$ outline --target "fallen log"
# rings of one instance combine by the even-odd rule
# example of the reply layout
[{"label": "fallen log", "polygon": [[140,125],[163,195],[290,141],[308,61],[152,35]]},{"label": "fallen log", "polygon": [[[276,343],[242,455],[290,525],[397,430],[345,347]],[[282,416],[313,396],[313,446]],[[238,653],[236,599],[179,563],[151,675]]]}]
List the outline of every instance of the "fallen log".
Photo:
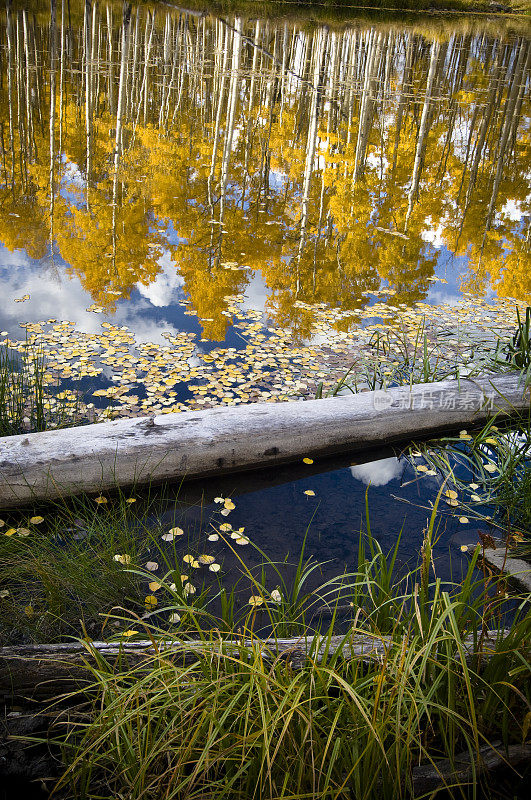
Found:
[{"label": "fallen log", "polygon": [[495,413],[514,414],[529,409],[529,390],[525,388],[520,375],[514,373],[475,380],[447,381],[310,401],[274,404],[260,403],[237,407],[223,407],[143,418],[123,419],[85,426],[0,438],[0,507],[32,504],[74,494],[100,492],[123,486],[215,475],[294,461],[310,454],[325,456],[417,439],[484,422]]},{"label": "fallen log", "polygon": [[448,759],[436,761],[432,764],[420,765],[412,769],[412,779],[414,791],[414,796],[423,796],[446,787],[463,787],[470,784],[476,784],[478,777],[502,767],[507,767],[513,770],[523,765],[529,764],[531,757],[531,744],[511,745],[505,749],[500,742],[494,744],[481,747],[478,752],[471,755],[468,751],[458,754],[452,762]]},{"label": "fallen log", "polygon": [[[344,659],[358,659],[368,663],[382,658],[396,640],[387,636],[353,633],[348,637],[340,635],[329,637],[319,635],[286,639],[257,639],[240,641],[232,639],[193,640],[189,641],[172,639],[153,641],[149,640],[116,642],[91,641],[35,645],[20,645],[0,647],[0,695],[5,698],[24,697],[51,699],[90,682],[90,672],[87,667],[93,667],[105,660],[112,670],[131,669],[142,667],[148,668],[161,656],[185,665],[196,661],[200,655],[214,657],[221,653],[239,656],[243,649],[261,652],[263,657],[270,660],[285,659],[293,670],[301,670],[310,657],[319,662],[325,653],[332,656],[340,647]],[[496,633],[484,636],[480,658],[489,658],[498,637]],[[467,658],[478,657],[471,635],[463,640]],[[499,636],[503,639],[509,631],[501,631]]]}]

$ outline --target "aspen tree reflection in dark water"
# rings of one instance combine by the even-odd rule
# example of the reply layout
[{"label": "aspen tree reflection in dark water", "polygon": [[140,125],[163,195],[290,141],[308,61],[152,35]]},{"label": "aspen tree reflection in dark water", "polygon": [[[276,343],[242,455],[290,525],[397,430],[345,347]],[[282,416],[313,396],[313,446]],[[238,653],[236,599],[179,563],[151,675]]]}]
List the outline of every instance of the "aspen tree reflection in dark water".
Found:
[{"label": "aspen tree reflection in dark water", "polygon": [[228,298],[246,290],[256,271],[266,287],[269,316],[304,336],[308,322],[293,302],[360,308],[368,302],[365,292],[387,286],[395,290],[388,303],[409,305],[426,298],[432,277],[442,267],[455,273],[461,290],[525,299],[531,291],[530,96],[531,45],[526,37],[455,29],[431,37],[399,23],[331,27],[230,17],[200,16],[164,6],[54,0],[49,4],[8,1],[0,16],[1,67],[0,86],[0,242],[7,251],[24,250],[31,260],[45,258],[70,270],[97,303],[110,311],[138,285],[150,286],[166,264],[178,274],[202,322],[203,338],[222,340],[226,334]]}]

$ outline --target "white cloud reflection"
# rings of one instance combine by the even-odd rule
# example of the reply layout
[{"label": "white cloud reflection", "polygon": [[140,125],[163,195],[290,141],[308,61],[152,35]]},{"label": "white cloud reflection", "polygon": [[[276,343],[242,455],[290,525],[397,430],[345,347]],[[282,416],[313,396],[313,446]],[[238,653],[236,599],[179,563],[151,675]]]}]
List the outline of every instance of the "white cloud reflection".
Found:
[{"label": "white cloud reflection", "polygon": [[350,472],[355,479],[362,481],[365,485],[380,486],[384,486],[392,480],[401,476],[404,466],[396,457],[392,457],[356,465],[350,466]]}]

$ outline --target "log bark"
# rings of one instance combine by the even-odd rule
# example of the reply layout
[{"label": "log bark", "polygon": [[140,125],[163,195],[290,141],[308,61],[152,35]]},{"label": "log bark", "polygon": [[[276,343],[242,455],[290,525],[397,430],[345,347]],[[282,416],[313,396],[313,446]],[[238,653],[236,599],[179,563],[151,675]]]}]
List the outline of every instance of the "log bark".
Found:
[{"label": "log bark", "polygon": [[[372,447],[418,439],[481,423],[496,413],[512,415],[529,409],[529,392],[520,376],[515,373],[474,380],[447,381],[310,401],[276,404],[258,403],[240,407],[223,407],[143,418],[125,419],[66,429],[0,438],[0,507],[31,504],[80,493],[100,492],[122,486],[209,476],[295,461],[307,455],[321,456],[366,450]],[[491,397],[493,407],[489,409],[485,399]]]},{"label": "log bark", "polygon": [[[98,641],[0,647],[0,696],[50,699],[90,682],[91,676],[87,666],[95,666],[102,658],[114,669],[131,669],[144,666],[148,668],[161,656],[172,659],[183,665],[193,663],[202,653],[214,658],[220,652],[238,655],[241,647],[262,651],[263,657],[272,661],[281,658],[286,659],[294,670],[301,669],[309,657],[320,662],[324,653],[333,654],[340,647],[345,659],[358,659],[368,663],[381,658],[395,640],[390,637],[355,633],[348,638],[340,635],[329,637],[313,636],[285,639],[247,640],[221,639],[209,641],[160,640],[156,643],[150,640],[119,642],[106,642]],[[498,635],[494,633],[483,638],[482,658],[488,658]],[[478,655],[474,648],[474,637],[466,637],[463,644],[468,658]],[[499,635],[503,639],[509,632],[504,630]]]},{"label": "log bark", "polygon": [[414,796],[423,796],[429,792],[433,792],[446,786],[450,787],[476,783],[478,776],[487,773],[504,766],[514,769],[522,765],[528,764],[531,759],[531,744],[511,745],[505,749],[501,743],[480,747],[478,754],[474,754],[474,764],[469,752],[464,752],[456,756],[452,765],[448,758],[428,765],[420,765],[413,769],[412,777],[414,789]]}]

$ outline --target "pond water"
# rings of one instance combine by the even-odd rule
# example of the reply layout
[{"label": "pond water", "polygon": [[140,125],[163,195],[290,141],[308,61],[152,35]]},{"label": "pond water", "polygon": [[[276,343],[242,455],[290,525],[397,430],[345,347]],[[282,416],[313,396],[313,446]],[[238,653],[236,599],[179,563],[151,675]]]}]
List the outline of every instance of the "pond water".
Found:
[{"label": "pond water", "polygon": [[[451,362],[473,360],[475,347],[513,333],[515,304],[526,305],[531,291],[530,96],[531,44],[528,35],[510,24],[475,20],[415,23],[392,19],[322,25],[308,20],[216,17],[169,6],[57,0],[53,2],[13,2],[0,12],[0,269],[4,301],[0,308],[1,341],[17,350],[27,339],[45,352],[48,384],[84,397],[81,414],[89,419],[264,401],[289,401],[313,395],[319,382],[329,389],[355,360],[361,366],[374,355],[374,334],[399,329],[410,344],[421,324]],[[416,554],[437,481],[425,477],[422,492],[410,465],[388,454],[372,464],[330,469],[309,479],[281,472],[250,489],[226,478],[222,483],[237,501],[238,522],[256,530],[262,547],[269,540],[293,552],[311,520],[313,553],[338,563],[350,560],[357,544],[366,486],[372,483],[373,529],[385,550],[404,524],[404,560]],[[448,516],[441,541],[446,546],[467,539],[455,516]],[[392,499],[395,492],[423,509]]]}]

